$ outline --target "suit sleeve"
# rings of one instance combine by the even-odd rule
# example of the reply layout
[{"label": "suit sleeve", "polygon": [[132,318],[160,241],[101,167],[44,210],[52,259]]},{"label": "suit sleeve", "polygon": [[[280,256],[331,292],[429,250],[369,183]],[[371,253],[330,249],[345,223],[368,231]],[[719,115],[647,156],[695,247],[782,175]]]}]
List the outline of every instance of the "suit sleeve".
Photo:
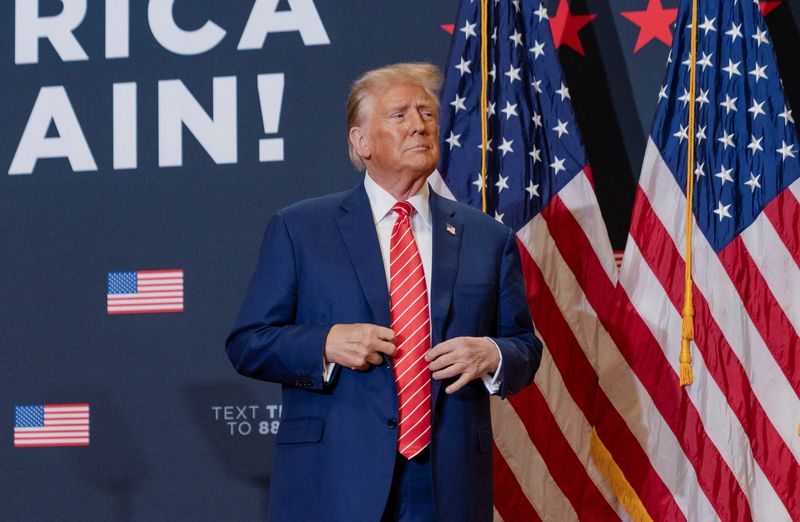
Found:
[{"label": "suit sleeve", "polygon": [[231,333],[226,340],[226,352],[236,370],[243,375],[262,380],[306,388],[319,389],[323,388],[323,358],[325,341],[332,325],[295,325],[298,295],[298,277],[294,247],[284,218],[277,213],[269,222],[262,244],[259,261]]},{"label": "suit sleeve", "polygon": [[497,316],[498,337],[492,337],[502,353],[503,367],[503,376],[498,394],[503,398],[519,391],[531,382],[540,363],[542,352],[542,343],[535,334],[530,316],[521,267],[520,256],[515,236],[510,229],[503,249],[499,280]]}]

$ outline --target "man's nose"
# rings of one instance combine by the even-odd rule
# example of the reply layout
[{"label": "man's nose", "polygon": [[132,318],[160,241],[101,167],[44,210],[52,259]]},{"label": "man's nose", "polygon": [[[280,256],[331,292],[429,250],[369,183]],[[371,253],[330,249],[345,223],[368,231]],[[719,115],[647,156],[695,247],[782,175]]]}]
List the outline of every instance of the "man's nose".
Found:
[{"label": "man's nose", "polygon": [[420,114],[416,112],[412,111],[408,119],[409,130],[413,133],[422,133],[425,129],[425,123]]}]

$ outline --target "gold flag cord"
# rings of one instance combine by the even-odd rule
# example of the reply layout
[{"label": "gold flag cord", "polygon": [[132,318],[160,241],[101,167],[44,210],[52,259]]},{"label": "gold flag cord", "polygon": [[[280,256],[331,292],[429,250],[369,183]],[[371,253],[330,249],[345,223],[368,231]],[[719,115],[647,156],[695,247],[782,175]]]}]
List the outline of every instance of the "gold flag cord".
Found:
[{"label": "gold flag cord", "polygon": [[482,210],[485,214],[487,210],[486,183],[487,146],[488,138],[487,103],[488,63],[488,39],[487,35],[488,25],[487,21],[488,5],[488,0],[481,0],[481,89],[480,106],[481,136],[482,141],[481,148],[481,180]]},{"label": "gold flag cord", "polygon": [[697,51],[696,47],[697,35],[698,0],[692,0],[692,15],[689,66],[690,70],[689,83],[689,102],[686,189],[686,229],[684,289],[684,301],[682,313],[682,326],[681,347],[679,359],[680,367],[680,385],[685,386],[693,383],[693,374],[691,364],[692,359],[690,350],[691,342],[694,338],[694,320],[692,269],[692,243],[694,172],[695,156],[695,116]]}]

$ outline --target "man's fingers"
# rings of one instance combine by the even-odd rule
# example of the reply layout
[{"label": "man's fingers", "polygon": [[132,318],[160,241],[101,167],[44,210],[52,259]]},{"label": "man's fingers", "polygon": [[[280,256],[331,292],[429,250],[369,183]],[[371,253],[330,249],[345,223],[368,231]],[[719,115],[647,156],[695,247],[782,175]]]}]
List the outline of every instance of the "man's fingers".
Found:
[{"label": "man's fingers", "polygon": [[429,351],[425,356],[425,360],[429,362],[433,361],[438,358],[448,353],[452,352],[455,348],[455,339],[451,339],[438,344]]},{"label": "man's fingers", "polygon": [[372,352],[374,353],[371,353],[366,357],[366,361],[372,365],[379,365],[383,363],[383,357],[377,352]]},{"label": "man's fingers", "polygon": [[448,395],[456,392],[459,390],[473,379],[473,376],[468,372],[464,372],[455,382],[450,385],[446,387],[445,391]]},{"label": "man's fingers", "polygon": [[375,327],[376,331],[376,335],[379,339],[383,341],[387,341],[391,343],[394,343],[396,335],[392,329],[376,325]]},{"label": "man's fingers", "polygon": [[442,380],[457,376],[461,374],[464,370],[463,365],[459,364],[453,364],[432,373],[432,377],[438,380]]},{"label": "man's fingers", "polygon": [[397,350],[396,346],[392,343],[387,341],[377,341],[374,347],[376,352],[384,353],[389,356],[393,356]]}]

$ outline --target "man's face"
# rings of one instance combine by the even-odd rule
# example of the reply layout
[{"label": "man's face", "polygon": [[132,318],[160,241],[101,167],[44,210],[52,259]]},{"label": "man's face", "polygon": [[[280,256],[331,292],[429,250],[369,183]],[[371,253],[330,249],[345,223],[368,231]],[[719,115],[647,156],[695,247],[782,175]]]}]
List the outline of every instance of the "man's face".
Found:
[{"label": "man's face", "polygon": [[395,85],[371,96],[366,102],[364,123],[360,126],[363,131],[366,155],[362,154],[372,176],[382,177],[401,178],[410,180],[428,176],[435,169],[439,159],[438,138],[438,115],[434,101],[422,87],[413,83]]}]

